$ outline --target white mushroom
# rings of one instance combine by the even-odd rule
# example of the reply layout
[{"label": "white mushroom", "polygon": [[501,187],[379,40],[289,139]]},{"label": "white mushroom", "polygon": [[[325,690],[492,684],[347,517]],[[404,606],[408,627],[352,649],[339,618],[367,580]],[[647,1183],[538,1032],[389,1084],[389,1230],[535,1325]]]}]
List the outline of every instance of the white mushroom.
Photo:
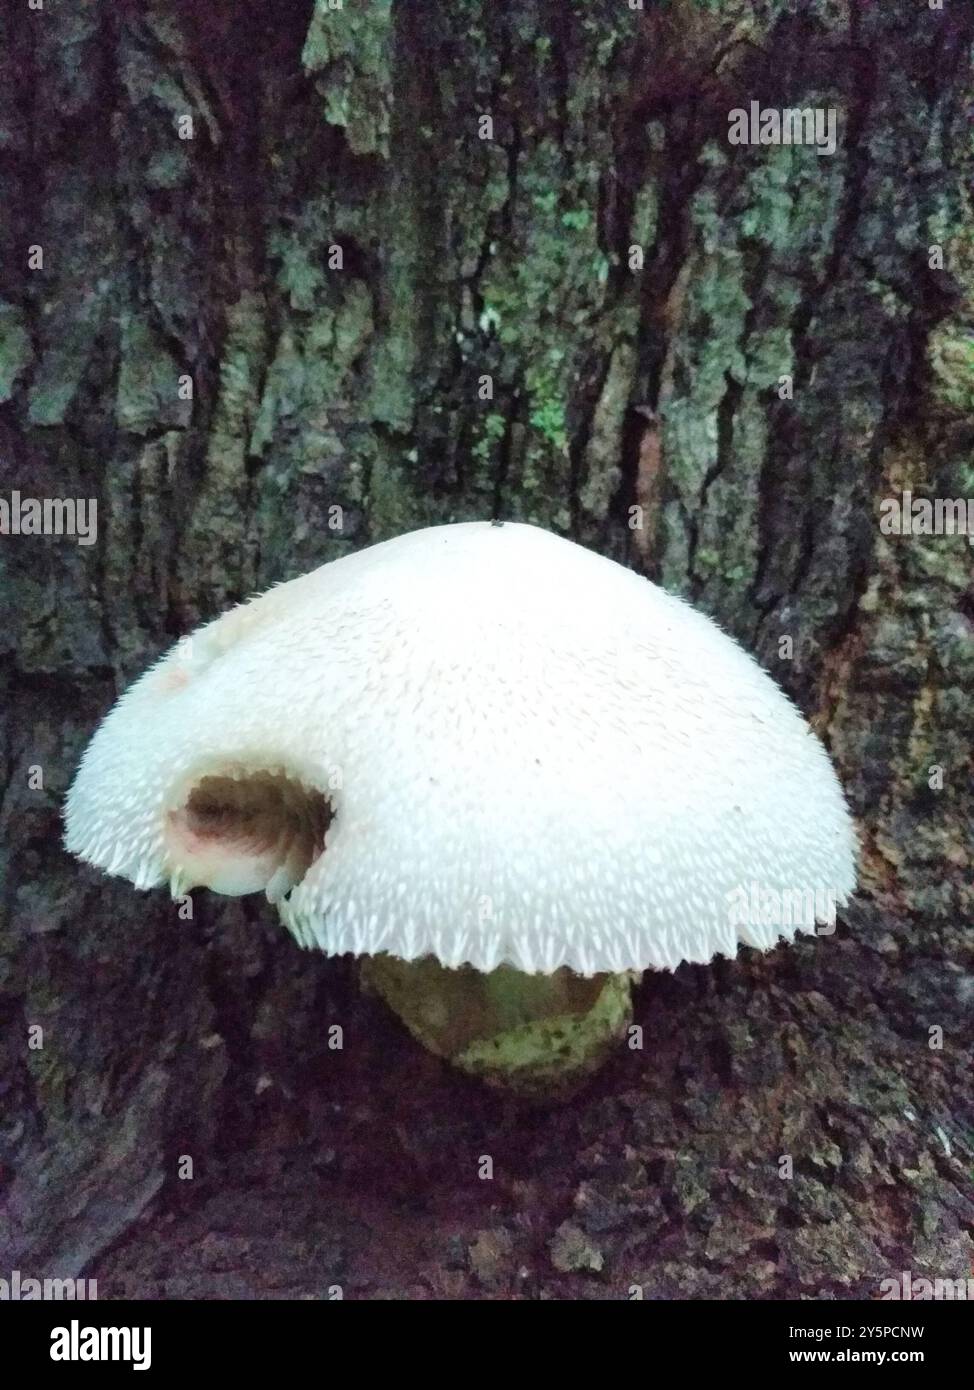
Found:
[{"label": "white mushroom", "polygon": [[388,954],[404,962],[432,955],[442,966],[552,974],[564,966],[580,975],[664,968],[735,954],[740,941],[764,950],[823,919],[855,887],[855,835],[830,759],[797,710],[754,660],[707,617],[620,565],[529,525],[466,523],[420,530],[345,557],[240,606],[181,642],[122,697],[93,737],[67,801],[67,849],[144,889],[168,881],[177,890],[200,884],[228,894],[264,889],[299,942],[331,953]]}]

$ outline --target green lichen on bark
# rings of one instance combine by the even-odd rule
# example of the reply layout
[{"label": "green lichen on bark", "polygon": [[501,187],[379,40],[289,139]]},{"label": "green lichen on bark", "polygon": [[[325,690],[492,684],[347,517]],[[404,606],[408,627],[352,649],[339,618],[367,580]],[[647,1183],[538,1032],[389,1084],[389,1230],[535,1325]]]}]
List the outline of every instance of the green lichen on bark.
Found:
[{"label": "green lichen on bark", "polygon": [[328,0],[315,0],[313,15],[301,57],[306,70],[316,76],[316,85],[323,98],[325,121],[344,130],[352,152],[388,156],[391,51],[393,24],[391,0],[373,0],[367,5],[336,5]]},{"label": "green lichen on bark", "polygon": [[14,304],[0,304],[0,403],[8,401],[13,394],[16,383],[33,361],[33,349],[27,324],[23,311]]},{"label": "green lichen on bark", "polygon": [[115,414],[120,427],[130,433],[143,435],[155,430],[161,425],[185,428],[190,424],[193,402],[179,388],[180,369],[146,315],[127,312],[120,317],[120,356]]},{"label": "green lichen on bark", "polygon": [[[249,445],[258,415],[261,365],[266,351],[265,303],[262,294],[246,292],[227,308],[218,390],[213,402],[205,458],[205,469],[186,536],[187,550],[196,557],[192,578],[205,608],[215,612],[250,593],[258,580],[249,540],[250,484],[247,465]],[[205,554],[206,560],[201,566],[198,559]]]}]

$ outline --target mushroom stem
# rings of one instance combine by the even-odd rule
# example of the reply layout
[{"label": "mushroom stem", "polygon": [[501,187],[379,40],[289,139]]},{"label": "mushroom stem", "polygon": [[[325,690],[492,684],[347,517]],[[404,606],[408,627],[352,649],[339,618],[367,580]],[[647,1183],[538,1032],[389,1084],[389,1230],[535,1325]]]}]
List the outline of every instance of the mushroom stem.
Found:
[{"label": "mushroom stem", "polygon": [[549,975],[524,973],[505,965],[486,974],[466,966],[449,970],[430,956],[410,963],[383,954],[362,960],[362,983],[384,1000],[425,1048],[485,1082],[535,1098],[569,1093],[600,1065],[609,1050],[619,1042],[631,1018],[631,972],[582,977],[564,967]]}]

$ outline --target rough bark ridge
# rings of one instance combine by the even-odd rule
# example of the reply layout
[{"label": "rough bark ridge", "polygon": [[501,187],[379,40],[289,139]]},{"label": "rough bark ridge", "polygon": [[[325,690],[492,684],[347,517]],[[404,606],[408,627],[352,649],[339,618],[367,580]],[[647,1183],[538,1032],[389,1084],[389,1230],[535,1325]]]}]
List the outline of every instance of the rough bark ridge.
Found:
[{"label": "rough bark ridge", "polygon": [[[98,1275],[102,1292],[380,1296],[806,1296],[874,1292],[889,1273],[967,1276],[973,1247],[971,692],[974,681],[972,551],[965,538],[882,536],[877,501],[906,489],[943,498],[974,495],[971,7],[952,0],[936,11],[910,0],[680,0],[639,13],[614,0],[427,0],[423,3],[227,0],[53,0],[0,15],[0,464],[2,495],[98,498],[99,540],[3,538],[3,921],[0,930],[0,1270]],[[754,649],[826,736],[862,825],[866,893],[832,939],[645,980],[636,1002],[646,1048],[621,1054],[579,1100],[548,1115],[505,1104],[420,1054],[393,1020],[358,991],[349,965],[298,953],[262,904],[198,896],[189,922],[167,901],[83,870],[60,850],[59,805],[86,738],[117,692],[175,637],[256,589],[418,524],[496,515],[532,520],[628,562],[690,596]],[[728,146],[727,111],[749,104],[838,109],[839,149]],[[180,1155],[194,1157],[194,1181],[178,1180]],[[344,1027],[344,1050],[327,1048],[331,1023]]]}]

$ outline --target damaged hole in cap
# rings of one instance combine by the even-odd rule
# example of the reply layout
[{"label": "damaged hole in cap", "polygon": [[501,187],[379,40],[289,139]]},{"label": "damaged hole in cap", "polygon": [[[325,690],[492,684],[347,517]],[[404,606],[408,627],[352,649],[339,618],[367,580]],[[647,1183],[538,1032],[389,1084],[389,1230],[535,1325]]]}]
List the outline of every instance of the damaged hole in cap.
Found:
[{"label": "damaged hole in cap", "polygon": [[270,770],[232,770],[204,776],[194,784],[182,806],[168,814],[166,838],[175,884],[180,890],[199,885],[233,896],[264,890],[270,901],[278,901],[302,880],[313,862],[324,850],[325,835],[333,813],[324,795],[283,772]]}]

